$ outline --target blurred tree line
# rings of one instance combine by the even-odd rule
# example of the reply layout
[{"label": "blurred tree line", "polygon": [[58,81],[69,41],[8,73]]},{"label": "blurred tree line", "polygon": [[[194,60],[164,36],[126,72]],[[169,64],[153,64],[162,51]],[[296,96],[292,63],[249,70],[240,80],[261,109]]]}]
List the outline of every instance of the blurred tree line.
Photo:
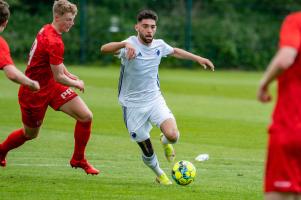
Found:
[{"label": "blurred tree line", "polygon": [[[301,2],[293,0],[144,0],[70,0],[78,6],[79,11],[75,25],[68,34],[62,34],[65,42],[65,58],[67,63],[98,63],[102,65],[110,64],[119,61],[111,56],[99,54],[99,48],[102,44],[112,41],[121,41],[131,35],[135,35],[134,27],[137,12],[144,8],[151,8],[159,14],[158,28],[156,37],[164,39],[170,46],[185,48],[187,41],[187,15],[189,10],[187,6],[190,1],[192,2],[191,13],[191,28],[190,43],[192,52],[211,59],[218,68],[253,70],[263,69],[267,64],[276,50],[279,30],[282,21],[287,14],[301,9]],[[10,44],[13,58],[22,61],[26,61],[29,50],[36,34],[43,25],[52,21],[52,8],[53,0],[42,0],[38,1],[26,0],[8,0],[12,14],[7,28],[2,35],[7,39]],[[164,66],[170,66],[174,67],[185,66],[187,62],[171,58],[164,61]],[[196,68],[196,63],[191,66]]]}]

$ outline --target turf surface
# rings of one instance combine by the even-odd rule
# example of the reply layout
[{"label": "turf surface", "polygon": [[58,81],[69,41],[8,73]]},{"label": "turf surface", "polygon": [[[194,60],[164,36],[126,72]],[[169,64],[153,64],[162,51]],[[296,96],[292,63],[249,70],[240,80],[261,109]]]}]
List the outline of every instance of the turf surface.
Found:
[{"label": "turf surface", "polygon": [[[168,188],[154,183],[154,174],[143,163],[140,158],[140,151],[137,145],[131,141],[123,123],[122,113],[117,100],[117,88],[119,72],[118,68],[110,67],[104,68],[83,66],[69,68],[73,73],[78,75],[85,81],[86,89],[85,94],[80,94],[94,114],[93,133],[87,148],[87,156],[90,162],[102,171],[99,176],[88,176],[80,169],[74,170],[68,165],[73,149],[73,136],[74,120],[62,113],[56,112],[49,108],[38,138],[9,153],[7,168],[0,168],[0,200],[15,200],[24,199],[37,200],[102,199],[143,200],[154,199],[175,200],[179,199],[216,200],[253,200],[262,198],[262,181],[264,165],[266,138],[266,128],[272,108],[272,104],[262,105],[256,101],[256,89],[261,73],[224,71],[209,72],[198,70],[161,69],[160,74],[161,88],[167,103],[176,117],[181,134],[179,142],[175,147],[177,154],[176,160],[187,160],[192,161],[197,169],[197,175],[195,180],[191,185],[184,187],[174,184]],[[4,140],[11,131],[21,126],[20,113],[17,98],[18,86],[6,79],[3,73],[0,73],[0,122],[0,141]],[[159,141],[159,130],[154,128],[151,135],[154,147],[162,167],[170,176],[171,165],[165,159]],[[193,161],[199,153],[207,153],[211,156],[208,161],[201,163]]]}]

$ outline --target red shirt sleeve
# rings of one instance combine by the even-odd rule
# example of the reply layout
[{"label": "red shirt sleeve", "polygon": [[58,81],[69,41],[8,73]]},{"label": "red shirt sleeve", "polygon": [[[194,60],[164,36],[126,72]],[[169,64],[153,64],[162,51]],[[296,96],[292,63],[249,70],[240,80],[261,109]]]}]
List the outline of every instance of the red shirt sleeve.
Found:
[{"label": "red shirt sleeve", "polygon": [[1,37],[0,38],[0,70],[1,70],[7,65],[14,64],[10,55],[10,52],[9,47],[6,41]]},{"label": "red shirt sleeve", "polygon": [[301,36],[300,29],[298,21],[296,17],[301,17],[298,15],[299,16],[290,15],[292,16],[288,16],[284,21],[281,28],[280,35],[279,47],[289,46],[294,48],[297,50],[301,49],[300,48],[301,40]]},{"label": "red shirt sleeve", "polygon": [[63,43],[59,42],[60,43],[56,42],[52,42],[51,44],[50,42],[49,49],[49,61],[51,65],[58,65],[62,63],[63,63],[64,57],[63,59],[64,53],[64,47]]}]

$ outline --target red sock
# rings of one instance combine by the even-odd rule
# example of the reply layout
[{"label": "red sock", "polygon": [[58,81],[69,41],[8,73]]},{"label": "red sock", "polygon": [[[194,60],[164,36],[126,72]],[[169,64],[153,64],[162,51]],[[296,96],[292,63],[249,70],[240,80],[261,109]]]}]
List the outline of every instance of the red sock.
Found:
[{"label": "red sock", "polygon": [[1,145],[1,147],[2,151],[7,152],[22,145],[23,144],[29,139],[25,136],[24,131],[23,129],[19,129],[14,131],[6,138],[6,139]]},{"label": "red sock", "polygon": [[87,122],[83,122],[77,121],[74,134],[75,144],[73,156],[72,158],[76,160],[81,160],[85,158],[85,149],[88,141],[90,137],[91,130],[91,126],[92,122],[91,121]]}]

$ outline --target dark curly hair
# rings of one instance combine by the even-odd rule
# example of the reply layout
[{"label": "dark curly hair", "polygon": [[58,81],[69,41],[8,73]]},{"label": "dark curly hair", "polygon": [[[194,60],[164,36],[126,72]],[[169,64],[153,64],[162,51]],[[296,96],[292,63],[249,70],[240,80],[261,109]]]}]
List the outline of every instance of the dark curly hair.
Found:
[{"label": "dark curly hair", "polygon": [[156,21],[158,20],[158,15],[153,10],[145,9],[143,10],[142,10],[138,13],[137,17],[137,21],[140,22],[144,19],[152,19]]}]

